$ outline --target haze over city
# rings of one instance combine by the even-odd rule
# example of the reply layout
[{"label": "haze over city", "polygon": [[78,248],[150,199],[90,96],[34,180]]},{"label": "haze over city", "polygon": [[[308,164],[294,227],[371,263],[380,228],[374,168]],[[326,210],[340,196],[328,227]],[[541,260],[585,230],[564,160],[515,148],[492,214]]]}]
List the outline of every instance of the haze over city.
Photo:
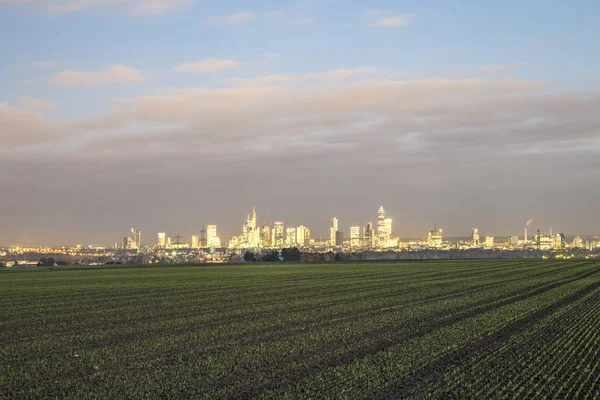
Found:
[{"label": "haze over city", "polygon": [[532,228],[574,234],[597,234],[600,169],[600,63],[598,21],[600,3],[592,1],[566,2],[492,2],[390,1],[213,2],[176,0],[0,1],[0,186],[0,247],[19,241],[47,244],[78,243],[111,244],[134,226],[147,234],[148,242],[155,242],[155,232],[197,233],[203,222],[218,224],[223,239],[236,235],[253,205],[260,211],[259,222],[283,221],[287,224],[310,226],[315,237],[326,237],[331,216],[339,217],[341,231],[374,220],[381,204],[393,219],[395,237],[424,237],[436,225],[443,227],[445,236],[467,236],[476,225],[485,235],[520,235],[527,220],[534,218]]}]

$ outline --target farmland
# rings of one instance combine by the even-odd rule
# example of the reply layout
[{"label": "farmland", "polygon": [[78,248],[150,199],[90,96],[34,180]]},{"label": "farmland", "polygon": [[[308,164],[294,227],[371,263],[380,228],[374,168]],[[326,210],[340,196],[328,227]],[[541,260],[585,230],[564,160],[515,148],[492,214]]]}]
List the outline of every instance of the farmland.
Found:
[{"label": "farmland", "polygon": [[43,398],[383,398],[545,398],[600,399],[600,263],[596,261],[452,261],[444,262],[295,265],[258,265],[199,267],[110,268],[0,270],[0,399]]}]

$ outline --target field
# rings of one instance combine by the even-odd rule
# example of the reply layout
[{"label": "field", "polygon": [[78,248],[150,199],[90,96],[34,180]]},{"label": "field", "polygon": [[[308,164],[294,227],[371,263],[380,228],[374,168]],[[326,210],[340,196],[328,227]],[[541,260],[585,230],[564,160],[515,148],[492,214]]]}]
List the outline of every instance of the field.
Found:
[{"label": "field", "polygon": [[207,398],[429,398],[524,399],[533,398],[600,399],[600,263],[596,261],[465,261],[461,262],[437,262],[313,265],[267,265],[54,270],[45,268],[0,271],[0,399],[47,398]]}]

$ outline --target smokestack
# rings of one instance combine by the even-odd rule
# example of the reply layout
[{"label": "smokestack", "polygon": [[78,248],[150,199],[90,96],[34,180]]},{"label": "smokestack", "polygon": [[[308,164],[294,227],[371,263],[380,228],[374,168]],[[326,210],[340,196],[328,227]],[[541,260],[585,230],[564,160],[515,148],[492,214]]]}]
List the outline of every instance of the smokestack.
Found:
[{"label": "smokestack", "polygon": [[524,241],[526,242],[528,239],[528,231],[527,227],[525,227],[524,232]]},{"label": "smokestack", "polygon": [[550,228],[550,237],[554,236],[553,235],[553,230],[554,229]]}]

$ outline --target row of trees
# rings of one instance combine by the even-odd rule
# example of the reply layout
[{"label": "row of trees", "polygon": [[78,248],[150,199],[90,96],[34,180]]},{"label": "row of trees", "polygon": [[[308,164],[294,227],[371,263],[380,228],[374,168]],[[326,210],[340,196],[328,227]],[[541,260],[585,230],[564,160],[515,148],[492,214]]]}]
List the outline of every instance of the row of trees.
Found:
[{"label": "row of trees", "polygon": [[249,262],[278,262],[282,261],[287,262],[299,262],[301,259],[301,255],[300,250],[295,247],[293,248],[286,248],[282,249],[280,254],[278,251],[273,251],[266,253],[262,254],[258,254],[251,251],[247,251],[244,255],[244,261]]}]

